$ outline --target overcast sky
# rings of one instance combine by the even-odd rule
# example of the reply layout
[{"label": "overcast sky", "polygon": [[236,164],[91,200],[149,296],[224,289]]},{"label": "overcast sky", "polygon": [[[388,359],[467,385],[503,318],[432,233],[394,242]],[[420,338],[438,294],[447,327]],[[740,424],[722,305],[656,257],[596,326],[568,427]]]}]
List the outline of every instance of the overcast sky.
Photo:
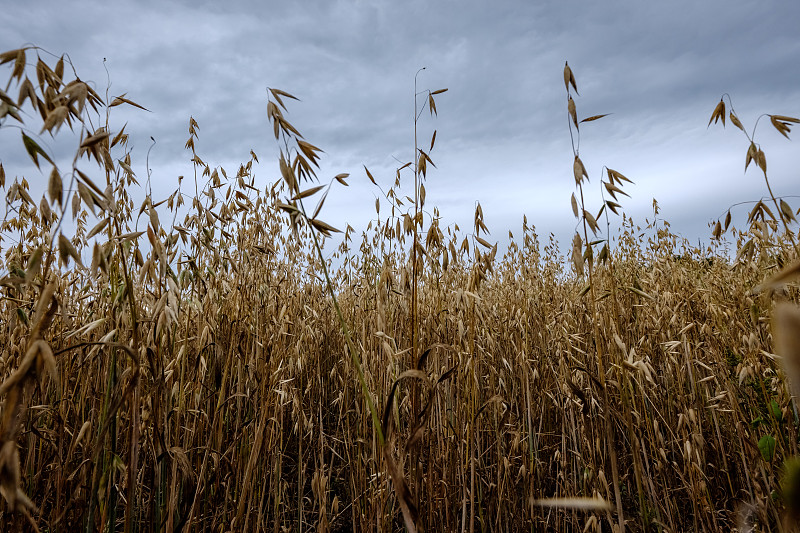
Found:
[{"label": "overcast sky", "polygon": [[[427,183],[427,207],[439,206],[444,224],[455,223],[470,231],[476,202],[480,201],[492,239],[505,243],[509,229],[518,237],[524,213],[544,241],[550,231],[567,244],[575,225],[569,202],[574,183],[562,68],[566,59],[573,68],[581,96],[576,98],[579,118],[608,112],[611,116],[582,126],[581,155],[591,178],[590,212],[600,208],[598,186],[604,164],[635,180],[622,204],[638,223],[651,216],[654,197],[674,229],[694,242],[709,235],[708,223],[736,203],[760,198],[767,190],[755,168],[743,173],[747,141],[739,130],[706,124],[721,95],[727,92],[748,131],[762,112],[800,117],[800,1],[701,0],[577,2],[573,1],[304,1],[79,2],[2,0],[0,52],[33,43],[56,55],[68,54],[79,74],[103,95],[107,84],[103,58],[111,80],[110,96],[123,93],[152,112],[117,107],[111,125],[129,124],[135,171],[142,178],[151,135],[157,142],[150,155],[155,200],[164,198],[176,189],[178,175],[191,175],[190,153],[184,149],[190,115],[200,124],[197,152],[211,166],[222,166],[232,175],[253,149],[261,161],[254,171],[262,187],[277,180],[277,146],[266,118],[267,86],[289,91],[303,101],[290,103],[288,120],[323,151],[321,179],[349,171],[351,187],[333,190],[321,217],[334,225],[363,228],[374,215],[375,188],[366,179],[362,165],[366,165],[385,189],[393,182],[396,168],[413,157],[414,77],[419,68],[418,90],[450,89],[437,98],[438,117],[421,116],[420,145],[427,145],[434,128],[438,133]],[[756,136],[767,156],[774,189],[777,195],[800,195],[798,128],[787,141],[762,118]],[[0,129],[0,156],[10,180],[23,173],[32,184],[45,178],[28,164],[16,130]],[[734,211],[734,221],[743,227],[749,206]],[[4,84],[11,65],[0,67]]]}]

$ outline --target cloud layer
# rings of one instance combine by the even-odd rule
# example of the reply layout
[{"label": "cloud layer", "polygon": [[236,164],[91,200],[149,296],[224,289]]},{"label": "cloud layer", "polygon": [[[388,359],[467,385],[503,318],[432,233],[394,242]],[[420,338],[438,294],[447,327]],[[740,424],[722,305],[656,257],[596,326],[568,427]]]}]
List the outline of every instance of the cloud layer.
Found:
[{"label": "cloud layer", "polygon": [[[476,201],[480,201],[493,236],[502,241],[509,230],[518,231],[524,213],[542,234],[550,232],[567,241],[574,225],[568,200],[574,186],[562,71],[566,59],[575,71],[581,96],[576,98],[580,117],[612,112],[608,118],[582,126],[581,153],[595,189],[605,164],[635,180],[624,208],[639,221],[652,214],[652,198],[657,198],[672,226],[692,240],[708,236],[707,223],[736,202],[759,199],[766,191],[755,172],[742,173],[747,141],[740,131],[705,126],[721,94],[729,93],[743,122],[750,129],[761,112],[800,116],[800,34],[796,30],[800,3],[774,1],[574,2],[384,1],[314,1],[299,3],[257,2],[82,2],[79,9],[61,2],[15,3],[3,11],[15,24],[0,33],[0,49],[7,50],[32,42],[57,55],[68,53],[80,74],[104,94],[110,77],[112,96],[123,92],[152,112],[119,109],[117,127],[128,121],[137,173],[145,175],[144,158],[153,136],[157,142],[151,153],[154,194],[165,196],[177,187],[177,176],[192,172],[184,146],[190,115],[201,124],[198,151],[205,161],[233,172],[253,148],[262,161],[256,172],[263,186],[277,178],[276,146],[266,119],[266,87],[278,87],[301,98],[291,106],[289,120],[326,153],[321,177],[350,171],[353,187],[333,193],[325,206],[330,222],[363,227],[374,214],[374,194],[362,172],[365,164],[385,186],[394,180],[395,168],[412,157],[414,76],[420,67],[418,90],[450,88],[437,102],[439,117],[420,116],[420,144],[426,145],[434,128],[438,134],[427,186],[428,204],[439,205],[445,220],[469,228]],[[757,135],[768,156],[777,194],[797,194],[797,148],[761,121]],[[9,173],[36,177],[15,145],[18,133],[0,130],[0,157]]]}]

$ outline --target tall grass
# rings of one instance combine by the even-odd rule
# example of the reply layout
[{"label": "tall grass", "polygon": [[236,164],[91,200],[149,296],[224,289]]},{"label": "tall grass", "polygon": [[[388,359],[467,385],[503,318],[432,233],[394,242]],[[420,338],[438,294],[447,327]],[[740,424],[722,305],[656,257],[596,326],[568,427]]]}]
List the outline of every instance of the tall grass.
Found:
[{"label": "tall grass", "polygon": [[[415,202],[409,206],[399,193],[399,179],[381,195],[376,217],[360,236],[348,228],[331,262],[320,253],[337,230],[322,220],[325,189],[314,186],[319,151],[288,121],[290,94],[271,90],[267,117],[281,146],[280,181],[266,186],[253,173],[256,153],[233,174],[202,160],[200,125],[191,118],[186,149],[195,174],[168,197],[132,202],[137,183],[124,131],[111,132],[108,114],[118,105],[142,107],[126,97],[103,97],[79,79],[62,57],[51,67],[35,47],[0,54],[11,73],[2,97],[0,127],[20,130],[19,146],[3,146],[3,153],[26,151],[48,179],[44,198],[33,199],[25,178],[7,179],[0,159],[0,183],[6,190],[0,312],[3,343],[0,355],[0,522],[10,530],[73,531],[537,531],[651,531],[790,530],[797,508],[796,466],[799,419],[780,360],[797,352],[795,307],[785,307],[776,326],[782,333],[782,353],[777,356],[770,323],[775,301],[796,302],[797,225],[791,208],[778,195],[757,203],[741,231],[730,217],[713,232],[729,231],[739,253],[731,262],[719,240],[700,250],[670,232],[665,221],[636,226],[617,202],[625,176],[605,169],[603,210],[620,213],[618,237],[605,236],[579,194],[588,176],[576,148],[576,214],[581,232],[568,263],[553,240],[543,244],[528,221],[501,258],[490,241],[479,204],[473,233],[463,235],[424,210],[424,179],[434,141],[414,155]],[[67,126],[80,134],[73,162],[59,163],[41,147],[41,136]],[[566,77],[571,128],[580,124],[569,88],[577,89],[571,69]],[[761,149],[754,143],[747,157],[761,166]],[[339,174],[330,184],[344,186],[349,178]],[[793,118],[773,116],[785,129]],[[435,112],[435,91],[425,94]]]}]

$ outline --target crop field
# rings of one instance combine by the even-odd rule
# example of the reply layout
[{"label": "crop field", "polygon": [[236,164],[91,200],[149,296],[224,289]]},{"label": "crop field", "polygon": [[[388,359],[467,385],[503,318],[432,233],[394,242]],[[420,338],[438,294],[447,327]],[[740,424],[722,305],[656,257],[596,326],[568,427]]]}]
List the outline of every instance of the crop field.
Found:
[{"label": "crop field", "polygon": [[[0,128],[19,129],[18,143],[0,145],[0,182],[5,196],[0,277],[0,522],[3,531],[330,532],[363,531],[497,532],[538,531],[793,531],[800,520],[800,421],[795,401],[800,394],[800,314],[797,212],[772,187],[755,125],[741,125],[728,95],[710,113],[710,128],[735,127],[749,138],[748,175],[764,181],[764,199],[754,201],[747,219],[727,216],[711,228],[708,247],[691,246],[663,220],[634,225],[620,204],[630,179],[612,168],[591,183],[577,149],[564,174],[575,181],[575,194],[563,213],[577,224],[567,256],[553,239],[541,241],[531,220],[502,253],[490,240],[479,203],[472,228],[458,230],[441,218],[424,194],[437,139],[419,139],[415,160],[400,168],[394,185],[386,190],[365,166],[379,198],[374,218],[362,233],[325,222],[324,196],[355,177],[316,175],[321,150],[291,122],[292,94],[272,88],[265,107],[280,153],[273,184],[254,177],[255,153],[235,171],[209,165],[197,150],[200,125],[189,116],[186,152],[190,170],[173,195],[153,198],[148,177],[134,174],[127,133],[109,127],[115,106],[147,107],[125,96],[100,96],[67,62],[30,47],[0,54]],[[582,128],[600,128],[612,118],[579,116],[576,76],[564,66],[565,113],[574,147]],[[43,147],[50,136],[75,135],[74,157],[64,163]],[[27,177],[7,174],[2,162],[11,152],[29,157],[39,170]],[[428,92],[419,110],[433,115],[446,109],[444,89]],[[759,124],[788,135],[797,118],[767,114]],[[602,205],[584,205],[586,187],[603,187]],[[413,184],[413,197],[399,194],[400,181]]]}]

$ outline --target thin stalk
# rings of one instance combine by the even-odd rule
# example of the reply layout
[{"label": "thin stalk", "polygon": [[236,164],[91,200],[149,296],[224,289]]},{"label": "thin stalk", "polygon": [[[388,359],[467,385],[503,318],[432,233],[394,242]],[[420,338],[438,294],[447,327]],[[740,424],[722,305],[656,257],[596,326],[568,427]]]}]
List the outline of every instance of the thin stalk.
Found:
[{"label": "thin stalk", "polygon": [[[414,150],[413,154],[414,176],[414,209],[413,232],[412,261],[412,307],[411,338],[412,350],[410,356],[410,363],[409,368],[414,368],[414,363],[418,353],[418,313],[417,309],[418,291],[418,270],[417,251],[418,243],[419,197],[419,167],[418,144],[418,133],[417,129],[418,121],[417,94],[417,76],[426,67],[422,67],[416,72],[414,80]],[[416,413],[416,407],[411,411]],[[416,399],[416,394],[411,397]]]},{"label": "thin stalk", "polygon": [[[131,404],[131,421],[130,454],[128,469],[128,486],[125,519],[125,533],[130,533],[134,516],[134,505],[136,494],[138,467],[139,435],[139,411],[141,388],[141,382],[137,371],[134,377],[135,381],[133,397]],[[131,316],[131,324],[133,339],[133,350],[139,354],[140,341],[138,328],[137,307],[134,297],[133,288],[129,274],[123,245],[122,241],[119,245],[125,283],[125,290]],[[122,234],[121,229],[117,223],[117,233]]]},{"label": "thin stalk", "polygon": [[[326,263],[321,250],[315,230],[312,224],[308,223],[313,240],[315,249],[317,253],[326,282],[327,289],[333,303],[341,329],[345,336],[346,343],[351,357],[351,361],[356,369],[361,387],[369,408],[380,448],[383,449],[384,443],[384,435],[378,414],[366,383],[360,357],[354,346],[349,328],[344,318],[336,296]],[[307,222],[309,220],[301,198],[298,202],[302,213]]]},{"label": "thin stalk", "polygon": [[[640,443],[634,427],[631,415],[631,388],[627,373],[621,371],[620,375],[623,410],[628,431],[628,437],[631,443],[635,478],[637,489],[643,531],[649,531],[649,513],[645,505],[645,497],[643,487],[642,467],[640,463]],[[619,333],[622,325],[622,321],[617,288],[613,256],[610,244],[610,222],[607,208],[605,214],[607,223],[606,242],[608,249],[607,259],[608,265],[608,270],[611,286],[612,299],[614,311],[614,324],[615,333],[623,338]],[[601,195],[605,204],[605,196],[601,185]]]},{"label": "thin stalk", "polygon": [[[592,323],[593,335],[597,356],[598,376],[602,388],[605,428],[611,465],[618,519],[618,524],[622,533],[626,530],[620,489],[620,482],[617,462],[615,436],[612,424],[611,408],[605,377],[603,340],[600,333],[596,305],[596,295],[594,283],[593,260],[590,255],[588,267],[588,272],[590,292],[590,314]],[[589,243],[586,217],[582,215],[582,221],[584,237],[584,242]],[[584,197],[582,184],[579,184],[581,207],[585,211]]]}]

